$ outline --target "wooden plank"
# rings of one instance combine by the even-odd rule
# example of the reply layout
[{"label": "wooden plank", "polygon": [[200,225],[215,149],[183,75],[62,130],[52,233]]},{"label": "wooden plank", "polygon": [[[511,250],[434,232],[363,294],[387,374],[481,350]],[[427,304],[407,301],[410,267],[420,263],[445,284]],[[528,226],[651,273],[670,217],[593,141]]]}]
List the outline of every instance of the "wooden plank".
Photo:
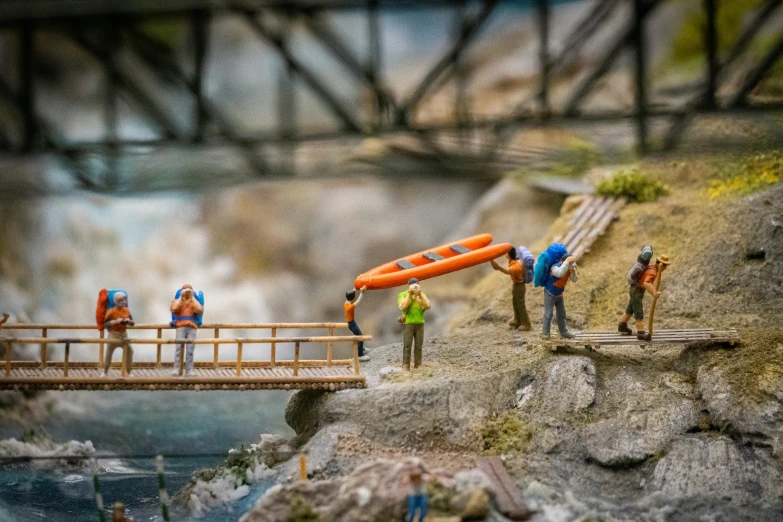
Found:
[{"label": "wooden plank", "polygon": [[593,196],[586,196],[582,202],[574,212],[568,223],[569,226],[573,226],[595,199]]},{"label": "wooden plank", "polygon": [[[213,347],[213,366],[216,370],[218,368],[219,356],[219,344],[215,343]],[[214,330],[214,338],[219,338],[220,328],[215,327]]]},{"label": "wooden plank", "polygon": [[532,514],[527,507],[517,486],[506,470],[500,457],[477,457],[475,461],[477,468],[481,470],[487,476],[494,486],[495,496],[495,501],[500,512],[505,516],[512,520],[527,520]]}]

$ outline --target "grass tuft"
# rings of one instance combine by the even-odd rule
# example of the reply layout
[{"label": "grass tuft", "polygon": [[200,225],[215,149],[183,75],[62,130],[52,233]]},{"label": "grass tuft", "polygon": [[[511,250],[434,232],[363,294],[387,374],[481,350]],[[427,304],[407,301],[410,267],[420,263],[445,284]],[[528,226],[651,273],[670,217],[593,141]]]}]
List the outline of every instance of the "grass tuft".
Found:
[{"label": "grass tuft", "polygon": [[513,452],[520,452],[525,450],[532,436],[532,430],[523,424],[517,415],[512,411],[508,411],[500,415],[487,418],[479,429],[480,434],[483,441],[483,448],[485,452],[495,455]]},{"label": "grass tuft", "polygon": [[733,195],[747,195],[783,180],[783,155],[779,150],[774,152],[757,154],[748,157],[723,169],[718,179],[712,181],[708,190],[708,195],[710,199]]}]

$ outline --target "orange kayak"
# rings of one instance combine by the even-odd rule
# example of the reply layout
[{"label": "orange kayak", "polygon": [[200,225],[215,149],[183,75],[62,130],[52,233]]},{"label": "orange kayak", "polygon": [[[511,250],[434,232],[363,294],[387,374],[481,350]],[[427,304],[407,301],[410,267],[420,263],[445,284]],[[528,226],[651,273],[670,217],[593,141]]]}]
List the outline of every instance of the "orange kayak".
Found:
[{"label": "orange kayak", "polygon": [[385,289],[407,284],[409,278],[416,278],[422,280],[442,275],[490,261],[506,254],[512,248],[509,243],[490,245],[492,238],[492,234],[482,234],[410,255],[398,260],[381,265],[364,273],[357,277],[354,283],[354,288],[359,289],[365,286],[369,289]]}]

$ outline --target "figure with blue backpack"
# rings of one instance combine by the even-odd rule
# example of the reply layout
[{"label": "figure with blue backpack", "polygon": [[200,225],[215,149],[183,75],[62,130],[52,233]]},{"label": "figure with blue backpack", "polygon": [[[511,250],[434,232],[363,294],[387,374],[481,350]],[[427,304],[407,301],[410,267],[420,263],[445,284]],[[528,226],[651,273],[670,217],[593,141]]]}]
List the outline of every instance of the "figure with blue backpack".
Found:
[{"label": "figure with blue backpack", "polygon": [[[521,331],[529,331],[532,327],[526,307],[525,300],[526,289],[525,284],[532,281],[532,268],[534,259],[529,250],[524,247],[520,247],[522,255],[529,255],[529,261],[524,256],[520,262],[520,250],[513,247],[507,252],[508,267],[505,268],[497,264],[495,260],[491,260],[490,265],[496,270],[510,276],[512,283],[512,305],[514,316],[508,323],[512,329],[517,329]],[[530,268],[528,271],[527,266],[523,267],[523,263],[529,263]]]},{"label": "figure with blue backpack", "polygon": [[96,315],[97,326],[99,330],[108,329],[108,339],[114,341],[106,344],[104,359],[104,365],[101,377],[107,376],[110,370],[113,353],[116,348],[123,347],[127,373],[130,373],[132,368],[133,352],[132,346],[128,343],[127,326],[133,326],[134,322],[131,314],[127,306],[128,302],[127,293],[121,290],[112,290],[102,289],[99,294]]},{"label": "figure with blue backpack", "polygon": [[176,292],[175,297],[170,306],[170,310],[172,314],[171,327],[176,329],[176,341],[184,341],[175,345],[174,368],[171,375],[178,375],[182,356],[183,348],[186,353],[185,364],[185,376],[189,377],[194,375],[193,367],[194,363],[194,354],[195,344],[191,342],[196,339],[196,333],[202,322],[204,297],[202,292],[195,292],[190,284],[185,284]]},{"label": "figure with blue backpack", "polygon": [[550,335],[551,324],[553,317],[553,312],[557,312],[557,322],[560,335],[564,338],[574,338],[574,334],[568,331],[566,324],[566,315],[563,294],[568,281],[577,282],[578,278],[577,269],[574,257],[568,254],[566,246],[560,243],[552,243],[546,250],[539,255],[534,272],[534,287],[544,287],[544,312],[542,334],[547,339]]}]

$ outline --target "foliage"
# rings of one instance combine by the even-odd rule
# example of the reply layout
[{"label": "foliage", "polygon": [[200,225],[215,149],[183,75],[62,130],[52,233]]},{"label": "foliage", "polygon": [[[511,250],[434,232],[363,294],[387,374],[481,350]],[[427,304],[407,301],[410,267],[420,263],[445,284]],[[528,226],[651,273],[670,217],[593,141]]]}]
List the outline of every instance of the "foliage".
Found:
[{"label": "foliage", "polygon": [[507,411],[503,415],[487,418],[479,429],[483,444],[483,450],[491,454],[504,454],[513,451],[523,451],[526,447],[532,435],[531,429],[523,424],[517,415],[512,411]]},{"label": "foliage", "polygon": [[[680,64],[690,62],[703,56],[705,52],[704,35],[704,29],[707,23],[705,11],[699,3],[697,8],[686,17],[672,44],[672,61]],[[746,14],[760,5],[763,0],[747,0],[740,2],[721,2],[716,12],[717,51],[721,53],[727,51],[736,41],[744,26],[743,21]]]},{"label": "foliage", "polygon": [[732,164],[723,169],[718,179],[712,181],[708,190],[708,194],[711,199],[729,195],[745,195],[759,190],[783,180],[783,156],[779,150],[771,153],[761,153],[746,158],[738,163]]},{"label": "foliage", "polygon": [[657,180],[643,173],[637,167],[629,170],[622,170],[615,173],[612,176],[601,181],[596,188],[596,192],[601,196],[616,197],[627,197],[632,200],[639,202],[651,202],[668,193],[668,186]]},{"label": "foliage", "polygon": [[286,522],[317,522],[319,519],[319,515],[304,498],[301,493],[295,492],[290,501],[290,509],[289,514],[286,518]]}]

